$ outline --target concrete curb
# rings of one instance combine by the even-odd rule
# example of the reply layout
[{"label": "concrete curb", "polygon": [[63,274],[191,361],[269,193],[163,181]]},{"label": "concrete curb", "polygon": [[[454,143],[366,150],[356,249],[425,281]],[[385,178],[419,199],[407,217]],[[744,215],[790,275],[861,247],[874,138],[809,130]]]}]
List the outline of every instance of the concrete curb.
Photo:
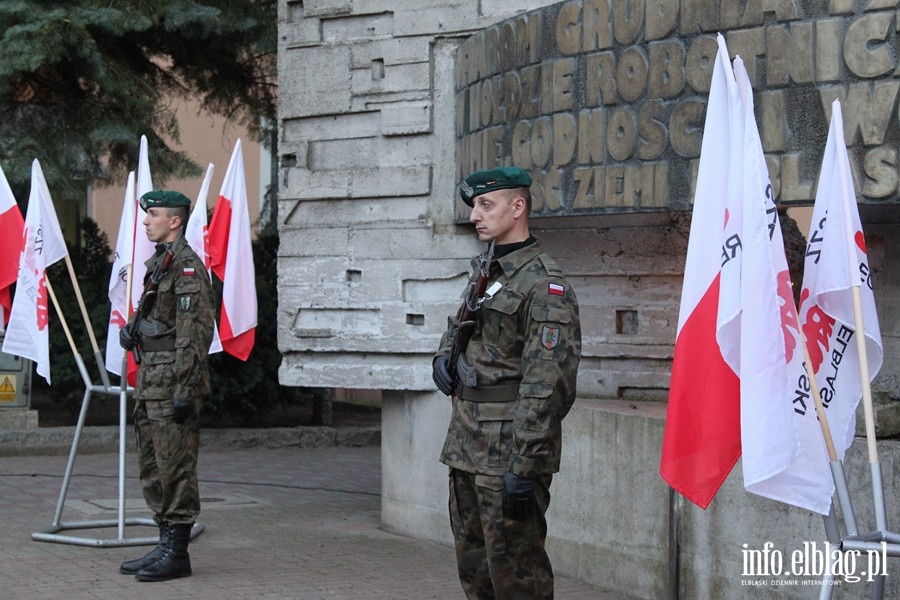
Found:
[{"label": "concrete curb", "polygon": [[[302,427],[253,429],[247,428],[201,429],[200,435],[201,449],[211,451],[258,448],[272,449],[289,447],[308,448],[337,447],[360,447],[379,446],[381,441],[381,427]],[[75,426],[25,429],[0,429],[0,457],[15,456],[44,456],[69,455],[75,435]],[[78,447],[79,454],[93,454],[119,452],[119,428],[115,426],[103,427],[83,427]],[[130,452],[134,450],[133,428],[129,424],[126,428],[126,449]]]}]

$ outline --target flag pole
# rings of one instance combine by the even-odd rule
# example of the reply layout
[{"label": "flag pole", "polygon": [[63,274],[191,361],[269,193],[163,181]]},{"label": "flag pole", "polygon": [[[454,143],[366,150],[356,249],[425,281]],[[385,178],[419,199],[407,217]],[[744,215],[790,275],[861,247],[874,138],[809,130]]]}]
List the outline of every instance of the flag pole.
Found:
[{"label": "flag pole", "polygon": [[104,387],[109,388],[110,383],[89,316],[87,311],[70,256],[66,253],[65,260],[69,274],[89,337]]},{"label": "flag pole", "polygon": [[[821,392],[817,381],[812,369],[812,363],[805,335],[801,326],[799,312],[795,309],[795,316],[799,335],[804,354],[804,366],[810,386],[818,419],[828,454],[830,466],[846,530],[849,536],[858,536],[858,527],[851,500],[842,463],[838,458],[830,428],[821,398]],[[829,519],[834,519],[833,511],[825,517],[827,530],[830,526]]]},{"label": "flag pole", "polygon": [[[855,255],[854,244],[846,244],[847,248],[848,273],[852,281],[851,290],[854,315],[856,340],[862,390],[866,436],[871,478],[876,531],[886,532],[887,528],[882,473],[877,448],[873,406],[871,394],[868,360],[860,294],[860,279],[852,275],[858,271],[858,262]],[[838,163],[841,177],[842,197],[841,208],[845,240],[854,240],[850,224],[850,209],[847,205],[851,196],[856,199],[855,190],[848,190],[847,162],[841,159]]]},{"label": "flag pole", "polygon": [[[118,529],[119,539],[124,538],[125,522],[125,465],[126,427],[127,398],[128,388],[128,352],[123,352],[121,371],[119,401],[119,444],[118,465],[119,469],[118,486],[119,495],[118,500]],[[133,264],[128,264],[126,268],[126,296],[129,308],[131,304],[130,300],[131,296],[133,279]],[[128,319],[126,314],[126,323]]]}]

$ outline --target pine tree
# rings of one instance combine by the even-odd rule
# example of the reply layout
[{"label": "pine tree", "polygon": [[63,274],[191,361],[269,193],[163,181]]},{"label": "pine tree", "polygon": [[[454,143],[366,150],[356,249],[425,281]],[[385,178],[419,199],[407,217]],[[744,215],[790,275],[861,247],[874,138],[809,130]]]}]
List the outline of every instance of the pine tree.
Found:
[{"label": "pine tree", "polygon": [[155,175],[161,179],[197,175],[200,169],[187,156],[168,147],[166,140],[179,141],[179,129],[171,99],[192,97],[208,112],[227,116],[258,134],[259,118],[275,116],[276,0],[5,0],[0,3],[0,163],[18,196],[26,196],[32,159],[39,159],[55,197],[61,200],[83,197],[87,185],[121,182],[133,164],[141,134],[148,137]]}]

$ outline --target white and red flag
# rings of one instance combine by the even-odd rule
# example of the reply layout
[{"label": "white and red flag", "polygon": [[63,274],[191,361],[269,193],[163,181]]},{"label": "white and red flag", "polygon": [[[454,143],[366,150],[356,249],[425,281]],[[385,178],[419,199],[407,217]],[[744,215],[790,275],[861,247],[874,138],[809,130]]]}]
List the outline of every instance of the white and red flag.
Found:
[{"label": "white and red flag", "polygon": [[17,283],[11,314],[3,344],[3,352],[27,358],[37,363],[37,373],[50,382],[49,333],[49,296],[47,288],[46,268],[67,256],[67,249],[43,173],[36,158],[32,165],[31,188],[23,233],[24,243],[20,256]]},{"label": "white and red flag", "polygon": [[257,302],[249,216],[241,143],[238,138],[229,163],[208,231],[210,268],[223,283],[222,307],[219,323],[219,334],[224,351],[242,360],[247,360],[254,344],[257,321]]},{"label": "white and red flag", "polygon": [[[109,372],[120,375],[124,351],[119,343],[119,332],[129,319],[132,312],[127,290],[127,279],[132,262],[134,252],[136,207],[135,192],[135,172],[130,172],[128,176],[114,257],[108,290],[111,307],[106,345],[105,366]],[[132,287],[134,281],[132,273]]]},{"label": "white and red flag", "polygon": [[10,287],[17,281],[19,259],[22,248],[24,221],[13,194],[2,168],[0,168],[0,335],[4,332],[10,316],[11,300]]},{"label": "white and red flag", "polygon": [[[852,288],[858,288],[865,342],[865,351],[870,381],[875,378],[882,365],[884,355],[865,241],[859,215],[852,173],[845,143],[841,104],[836,99],[832,105],[832,116],[820,174],[806,252],[800,309],[801,325],[807,342],[812,368],[819,386],[829,425],[833,433],[837,459],[842,460],[854,437],[856,410],[863,392]],[[816,419],[809,383],[804,372],[794,378],[792,392],[794,410],[808,420]]]},{"label": "white and red flag", "polygon": [[[214,170],[214,166],[211,162],[208,167],[198,196],[185,229],[185,237],[187,242],[209,270],[210,263],[208,248],[207,199],[210,183]],[[218,333],[218,326],[214,323],[213,339],[209,350],[210,354],[222,351],[222,345]],[[210,280],[213,272],[209,271]]]},{"label": "white and red flag", "polygon": [[701,507],[706,508],[740,456],[740,409],[738,377],[725,361],[716,339],[717,317],[719,308],[721,259],[726,243],[723,228],[727,222],[726,201],[732,155],[740,140],[732,128],[739,102],[738,93],[724,38],[719,34],[717,55],[713,72],[707,109],[686,262],[660,468],[660,475],[670,486]]}]

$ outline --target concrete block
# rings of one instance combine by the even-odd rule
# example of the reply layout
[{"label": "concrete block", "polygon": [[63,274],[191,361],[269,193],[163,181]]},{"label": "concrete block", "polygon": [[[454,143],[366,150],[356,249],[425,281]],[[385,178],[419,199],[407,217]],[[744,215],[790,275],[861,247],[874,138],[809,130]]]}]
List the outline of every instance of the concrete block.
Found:
[{"label": "concrete block", "polygon": [[354,139],[372,137],[380,134],[381,117],[379,112],[375,111],[341,114],[331,114],[324,116],[312,116],[296,119],[286,118],[282,119],[281,137],[283,142],[294,143],[318,140]]},{"label": "concrete block", "polygon": [[309,166],[309,170],[318,171],[356,169],[365,169],[377,164],[378,168],[419,166],[430,165],[432,158],[430,140],[424,136],[412,136],[391,138],[379,137],[363,138],[347,140],[324,140],[311,142]]},{"label": "concrete block", "polygon": [[348,198],[351,194],[351,183],[352,173],[348,171],[324,171],[316,172],[306,169],[295,168],[283,170],[283,186],[280,192],[285,198],[310,199],[337,198]]},{"label": "concrete block", "polygon": [[439,462],[440,451],[447,432],[451,409],[449,399],[443,395],[430,393],[387,392],[382,397],[382,422],[389,424],[390,434],[382,437],[382,525],[387,531],[427,539],[446,544],[453,544],[447,511],[448,493],[448,468]]},{"label": "concrete block", "polygon": [[379,355],[364,353],[356,356],[354,361],[346,361],[346,354],[310,350],[301,352],[285,352],[279,371],[279,381],[284,385],[292,386],[337,387],[352,389],[403,390],[434,391],[434,384],[431,377],[431,355],[422,353],[418,358],[409,354]]},{"label": "concrete block", "polygon": [[322,43],[321,28],[317,19],[310,18],[306,18],[295,22],[283,24],[279,27],[279,52],[284,53],[292,49],[312,46],[316,46]]},{"label": "concrete block", "polygon": [[[402,103],[385,105],[381,107],[381,130],[385,136],[397,136],[413,134],[432,133],[432,108],[430,102],[417,102],[415,103]],[[428,150],[422,158],[432,159],[433,140],[427,139]],[[410,152],[407,156],[407,160],[412,156],[417,156],[416,152]]]},{"label": "concrete block", "polygon": [[290,235],[285,236],[280,240],[279,253],[279,271],[286,271],[291,267],[299,266],[298,264],[282,265],[280,260],[298,257],[321,257],[325,256],[338,257],[346,257],[349,237],[349,231],[345,229],[329,227],[320,227],[318,228],[305,228],[292,231]]},{"label": "concrete block", "polygon": [[353,10],[353,4],[352,0],[304,0],[301,5],[304,17],[329,16],[348,14]]},{"label": "concrete block", "polygon": [[329,200],[325,201],[307,200],[301,201],[284,199],[279,202],[279,213],[283,225],[282,236],[294,229],[308,227],[312,224],[316,226],[345,226],[349,222],[357,224],[416,221],[420,221],[427,213],[427,197],[409,197],[384,199],[358,198],[343,200]]},{"label": "concrete block", "polygon": [[279,61],[279,119],[286,119],[307,116],[338,113],[349,110],[351,97],[350,50],[346,47],[332,46],[305,48],[286,51]]},{"label": "concrete block", "polygon": [[433,37],[429,35],[411,37],[368,40],[355,43],[352,48],[351,68],[356,69],[370,68],[377,63],[386,66],[403,64],[429,62],[431,54],[431,45]]},{"label": "concrete block", "polygon": [[350,44],[357,40],[372,38],[388,37],[393,35],[394,23],[393,12],[382,12],[375,14],[350,14],[331,17],[322,17],[322,38],[327,42],[345,44]]},{"label": "concrete block", "polygon": [[350,196],[355,197],[383,197],[390,198],[404,196],[419,196],[429,194],[431,187],[430,166],[412,166],[410,167],[395,167],[359,169],[350,171]]},{"label": "concrete block", "polygon": [[499,21],[513,16],[518,13],[528,11],[550,5],[556,3],[550,0],[482,0],[480,4],[481,8],[481,14],[486,17],[490,17]]},{"label": "concrete block", "polygon": [[396,93],[420,92],[419,97],[425,97],[430,83],[430,66],[428,62],[407,63],[392,65],[384,65],[384,71],[367,67],[351,70],[353,96],[367,96]]},{"label": "concrete block", "polygon": [[38,427],[39,423],[39,415],[37,410],[32,409],[25,407],[6,407],[0,409],[0,429],[34,429]]},{"label": "concrete block", "polygon": [[488,25],[491,22],[476,13],[469,2],[460,2],[453,5],[444,2],[442,6],[417,6],[417,10],[411,10],[396,14],[394,28],[396,36],[413,36],[427,34],[442,34],[472,31]]}]

